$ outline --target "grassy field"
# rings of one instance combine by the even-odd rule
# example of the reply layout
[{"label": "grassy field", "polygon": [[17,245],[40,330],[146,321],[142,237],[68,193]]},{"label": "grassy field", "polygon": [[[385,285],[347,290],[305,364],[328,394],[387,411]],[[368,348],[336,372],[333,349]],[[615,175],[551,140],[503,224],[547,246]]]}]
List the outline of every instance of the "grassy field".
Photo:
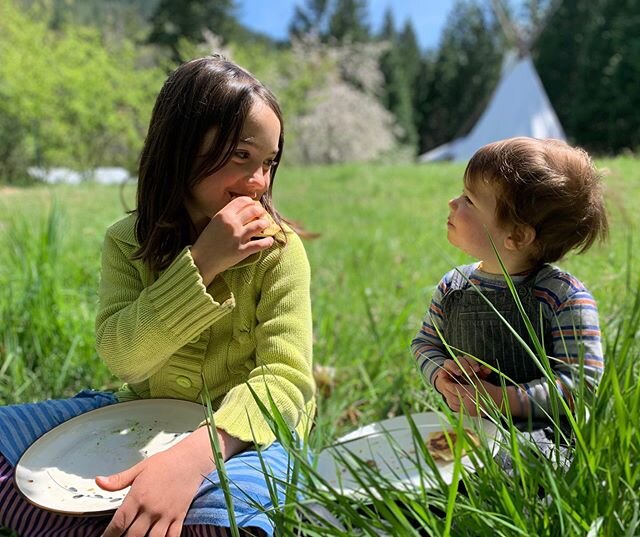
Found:
[{"label": "grassy field", "polygon": [[[313,271],[312,290],[316,363],[337,368],[337,381],[329,395],[320,397],[317,424],[311,443],[316,449],[359,424],[400,414],[404,408],[419,412],[440,404],[426,390],[415,369],[408,344],[420,325],[432,291],[443,272],[468,259],[446,243],[447,200],[460,192],[463,167],[446,164],[425,166],[346,166],[282,169],[275,185],[275,202],[283,214],[321,236],[305,243]],[[639,435],[632,409],[639,410],[636,325],[639,254],[635,243],[640,223],[640,163],[630,157],[598,162],[604,170],[612,232],[608,244],[559,263],[586,283],[598,301],[610,370],[606,382],[611,391],[603,394],[595,415],[602,421],[593,431],[586,424],[584,452],[575,458],[577,467],[569,480],[541,462],[541,477],[529,468],[526,480],[506,477],[488,463],[489,473],[466,485],[480,497],[451,502],[456,495],[449,486],[423,500],[442,507],[439,515],[410,508],[412,524],[398,522],[413,500],[401,497],[401,510],[360,510],[355,515],[339,497],[320,497],[344,520],[358,519],[364,535],[376,535],[389,530],[388,521],[394,519],[392,535],[410,535],[419,526],[430,535],[636,535],[640,533],[640,500]],[[119,385],[102,364],[94,351],[93,330],[101,242],[105,228],[133,205],[135,186],[80,185],[0,190],[0,375],[0,405],[70,395],[86,387],[113,389]],[[531,491],[542,486],[563,500],[547,511]],[[315,535],[342,534],[324,529]]]}]

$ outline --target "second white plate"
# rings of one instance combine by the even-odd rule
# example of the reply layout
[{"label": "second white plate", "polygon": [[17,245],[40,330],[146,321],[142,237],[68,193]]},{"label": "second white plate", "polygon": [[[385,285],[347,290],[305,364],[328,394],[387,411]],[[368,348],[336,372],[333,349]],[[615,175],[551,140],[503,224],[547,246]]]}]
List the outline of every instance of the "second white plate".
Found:
[{"label": "second white plate", "polygon": [[[425,486],[432,486],[437,482],[431,470],[416,445],[409,421],[404,415],[364,426],[338,439],[336,443],[320,453],[318,460],[317,472],[327,481],[328,485],[344,494],[354,496],[368,493],[357,475],[353,475],[358,468],[357,459],[361,460],[396,487],[410,490]],[[483,447],[495,454],[497,429],[493,423],[481,418],[464,417],[464,427],[472,430],[478,436]],[[444,415],[436,412],[428,412],[411,415],[422,440],[432,431],[453,430]],[[454,463],[436,460],[436,466],[442,479],[447,483],[452,483]],[[461,458],[461,463],[471,471],[475,471],[468,454]]]}]

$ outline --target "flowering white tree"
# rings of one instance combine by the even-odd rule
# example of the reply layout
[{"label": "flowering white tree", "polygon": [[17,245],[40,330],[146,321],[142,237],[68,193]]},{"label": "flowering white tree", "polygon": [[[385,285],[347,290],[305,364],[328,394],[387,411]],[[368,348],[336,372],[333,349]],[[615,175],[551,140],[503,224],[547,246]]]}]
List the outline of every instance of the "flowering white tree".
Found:
[{"label": "flowering white tree", "polygon": [[308,88],[304,108],[292,121],[290,128],[293,132],[294,143],[288,149],[289,156],[302,163],[332,163],[358,161],[372,161],[394,148],[398,131],[393,115],[385,109],[379,100],[383,79],[378,60],[386,45],[379,43],[359,43],[339,45],[327,45],[312,37],[293,41],[293,53],[298,62],[324,70],[325,74],[320,84]]},{"label": "flowering white tree", "polygon": [[381,103],[379,98],[384,80],[380,70],[378,58],[388,45],[381,43],[352,43],[339,45],[322,43],[317,36],[309,35],[293,41],[291,50],[271,51],[247,44],[240,45],[235,43],[225,47],[217,36],[210,32],[203,32],[203,41],[195,47],[187,43],[193,50],[182,49],[185,57],[214,53],[220,53],[249,69],[278,96],[286,117],[286,160],[303,164],[318,164],[375,160],[396,147],[396,138],[400,133],[394,117]]}]

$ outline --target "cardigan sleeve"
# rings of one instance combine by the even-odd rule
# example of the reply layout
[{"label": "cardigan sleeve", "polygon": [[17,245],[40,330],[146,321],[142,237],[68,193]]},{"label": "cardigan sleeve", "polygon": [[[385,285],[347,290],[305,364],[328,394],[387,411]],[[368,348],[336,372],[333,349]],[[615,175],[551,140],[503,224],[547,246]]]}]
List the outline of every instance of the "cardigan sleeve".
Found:
[{"label": "cardigan sleeve", "polygon": [[235,387],[228,392],[214,416],[216,426],[242,440],[267,445],[274,441],[274,436],[264,418],[249,387],[256,393],[258,398],[269,408],[271,398],[287,423],[293,430],[304,417],[305,407],[313,398],[315,387],[312,371],[312,330],[310,296],[310,269],[304,248],[298,236],[290,232],[286,246],[275,248],[268,256],[276,261],[265,271],[256,310],[256,366],[249,374],[247,382]]},{"label": "cardigan sleeve", "polygon": [[169,267],[150,285],[146,286],[142,279],[142,269],[129,260],[133,247],[115,236],[112,232],[108,231],[103,245],[101,281],[99,291],[99,305],[96,320],[96,343],[98,352],[113,373],[123,381],[129,383],[141,382],[160,369],[175,352],[234,308],[234,298],[228,290],[221,292],[218,301],[208,294],[188,248],[183,249]]}]

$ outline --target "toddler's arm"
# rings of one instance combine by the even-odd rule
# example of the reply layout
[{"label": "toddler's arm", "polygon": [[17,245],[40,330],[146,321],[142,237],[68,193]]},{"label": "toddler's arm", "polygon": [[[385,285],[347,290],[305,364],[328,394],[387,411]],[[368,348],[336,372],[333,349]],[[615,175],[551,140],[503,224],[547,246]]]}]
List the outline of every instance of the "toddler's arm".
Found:
[{"label": "toddler's arm", "polygon": [[[580,281],[565,273],[558,273],[549,285],[550,289],[546,300],[552,310],[551,329],[553,347],[549,353],[550,364],[555,376],[555,384],[551,386],[545,377],[523,385],[531,405],[531,411],[535,417],[543,417],[551,411],[550,390],[555,388],[573,409],[574,397],[582,375],[587,389],[595,391],[604,370],[604,361],[597,305],[593,297]],[[580,367],[583,359],[584,366]]]},{"label": "toddler's arm", "polygon": [[442,331],[446,322],[441,306],[442,299],[447,290],[449,281],[447,277],[449,273],[442,278],[434,292],[428,309],[423,320],[421,327],[411,344],[411,349],[418,366],[428,384],[434,385],[436,373],[441,370],[446,360],[450,358],[435,328]]}]

